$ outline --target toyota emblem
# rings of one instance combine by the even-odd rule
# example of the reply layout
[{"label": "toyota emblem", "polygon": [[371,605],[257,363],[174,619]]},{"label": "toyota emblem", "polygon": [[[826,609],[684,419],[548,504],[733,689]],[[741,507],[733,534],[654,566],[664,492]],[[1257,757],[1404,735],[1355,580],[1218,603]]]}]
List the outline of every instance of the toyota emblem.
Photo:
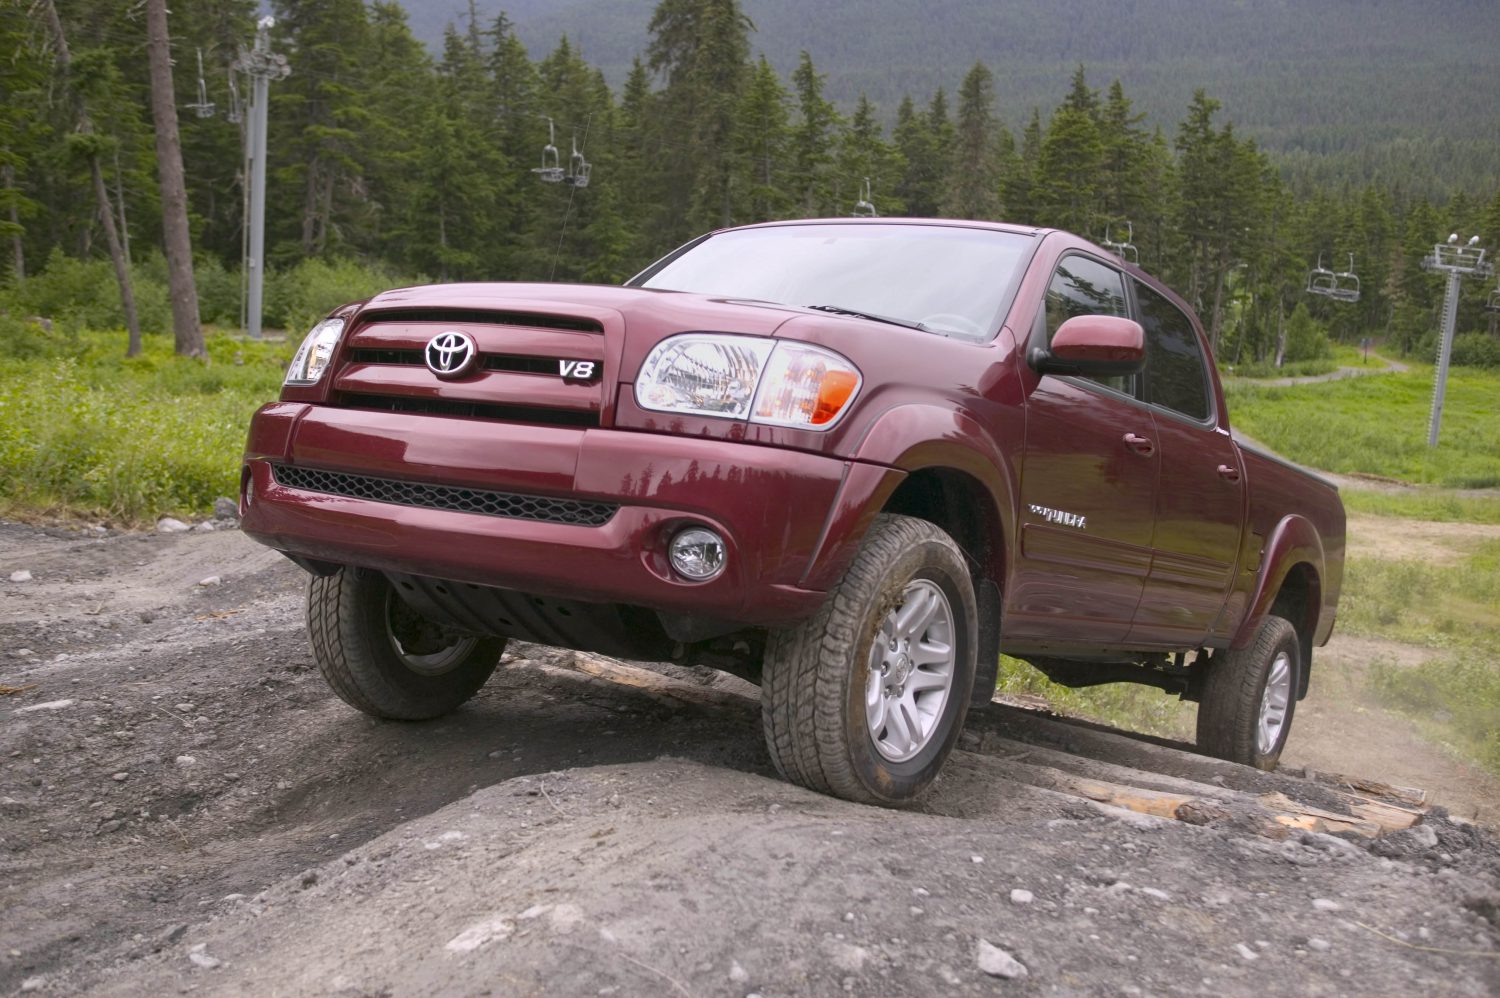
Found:
[{"label": "toyota emblem", "polygon": [[444,331],[433,337],[428,343],[424,352],[426,363],[430,370],[440,378],[451,379],[461,377],[471,369],[478,358],[478,349],[472,337],[465,333],[454,331]]}]

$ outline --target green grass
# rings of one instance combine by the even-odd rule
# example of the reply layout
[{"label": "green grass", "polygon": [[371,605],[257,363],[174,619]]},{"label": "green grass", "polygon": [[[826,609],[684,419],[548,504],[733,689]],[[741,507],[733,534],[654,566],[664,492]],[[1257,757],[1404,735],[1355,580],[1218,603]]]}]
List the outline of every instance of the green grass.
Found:
[{"label": "green grass", "polygon": [[1164,737],[1192,741],[1194,736],[1196,708],[1174,696],[1147,686],[1119,684],[1073,689],[1055,684],[1026,662],[1006,656],[1001,656],[997,688],[1001,693],[1040,695],[1056,713],[1082,718],[1115,727]]},{"label": "green grass", "polygon": [[1414,667],[1404,667],[1382,658],[1371,663],[1370,682],[1379,700],[1411,718],[1426,737],[1468,756],[1492,772],[1500,776],[1500,682],[1500,668],[1492,654],[1468,653],[1443,656]]},{"label": "green grass", "polygon": [[122,524],[140,524],[166,514],[206,513],[217,496],[236,495],[239,461],[250,416],[258,405],[275,398],[294,343],[254,343],[217,335],[208,338],[209,362],[174,357],[166,337],[146,336],[143,356],[123,359],[124,332],[86,333],[58,339],[49,355],[25,358],[0,357],[0,506],[10,515],[58,514],[103,518]]},{"label": "green grass", "polygon": [[1357,489],[1344,489],[1341,494],[1346,510],[1353,513],[1441,522],[1500,524],[1500,497],[1468,496],[1437,490],[1417,490],[1394,492]]},{"label": "green grass", "polygon": [[[1347,560],[1338,618],[1341,631],[1440,649],[1466,648],[1496,659],[1494,650],[1500,643],[1500,540],[1477,542],[1472,553],[1456,564],[1438,564],[1425,561],[1354,557]],[[1495,716],[1500,722],[1500,705]]]},{"label": "green grass", "polygon": [[1455,367],[1450,373],[1439,447],[1430,450],[1426,443],[1432,387],[1432,368],[1418,367],[1406,373],[1392,373],[1307,385],[1272,387],[1237,381],[1225,385],[1233,425],[1293,461],[1332,472],[1375,475],[1407,482],[1458,488],[1500,487],[1500,372]]}]

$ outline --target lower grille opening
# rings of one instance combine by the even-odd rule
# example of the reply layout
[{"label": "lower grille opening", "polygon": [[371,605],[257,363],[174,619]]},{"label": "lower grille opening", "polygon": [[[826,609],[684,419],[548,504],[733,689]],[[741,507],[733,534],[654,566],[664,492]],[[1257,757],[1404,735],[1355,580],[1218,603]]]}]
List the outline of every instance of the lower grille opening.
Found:
[{"label": "lower grille opening", "polygon": [[457,487],[425,484],[367,476],[272,464],[272,471],[277,484],[301,490],[415,507],[474,513],[500,517],[585,526],[601,526],[608,522],[619,508],[617,504],[582,500],[563,499]]},{"label": "lower grille opening", "polygon": [[570,427],[593,428],[600,426],[599,413],[593,412],[438,399],[350,394],[343,397],[342,404],[349,408],[481,418],[498,421]]}]

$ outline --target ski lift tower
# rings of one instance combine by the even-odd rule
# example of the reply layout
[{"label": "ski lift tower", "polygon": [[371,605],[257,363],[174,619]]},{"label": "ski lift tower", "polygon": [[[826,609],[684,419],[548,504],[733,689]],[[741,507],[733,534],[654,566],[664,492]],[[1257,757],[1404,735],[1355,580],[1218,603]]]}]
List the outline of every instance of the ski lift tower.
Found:
[{"label": "ski lift tower", "polygon": [[246,327],[249,337],[258,339],[261,335],[264,271],[264,224],[267,165],[267,126],[270,81],[284,79],[291,72],[285,56],[270,51],[270,32],[276,20],[269,16],[259,19],[253,50],[241,53],[234,65],[235,70],[253,80],[247,140],[247,161],[249,168],[249,187],[248,258],[246,268],[248,279]]},{"label": "ski lift tower", "polygon": [[1467,244],[1460,245],[1458,233],[1452,233],[1445,243],[1436,244],[1432,254],[1422,261],[1423,269],[1447,274],[1447,282],[1443,306],[1441,338],[1430,418],[1428,440],[1429,447],[1436,447],[1438,439],[1454,336],[1461,281],[1464,276],[1487,277],[1494,273],[1493,264],[1485,260],[1486,251],[1478,245],[1478,236],[1472,237]]}]

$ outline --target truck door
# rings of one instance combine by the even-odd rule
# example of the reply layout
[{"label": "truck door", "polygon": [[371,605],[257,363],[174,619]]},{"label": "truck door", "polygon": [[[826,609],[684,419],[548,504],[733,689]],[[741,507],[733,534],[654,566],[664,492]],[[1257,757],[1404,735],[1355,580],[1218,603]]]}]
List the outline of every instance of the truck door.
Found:
[{"label": "truck door", "polygon": [[1162,484],[1157,493],[1152,564],[1129,643],[1143,647],[1168,643],[1187,648],[1200,644],[1215,624],[1231,584],[1245,516],[1245,482],[1238,452],[1227,430],[1219,425],[1203,343],[1190,317],[1168,299],[1137,280],[1134,288],[1139,319],[1145,333],[1147,359],[1141,395],[1155,412]]},{"label": "truck door", "polygon": [[[1134,397],[1134,377],[1091,379],[1047,375],[1037,378],[1026,402],[1026,440],[1020,487],[1019,549],[1006,598],[1004,632],[1007,648],[1045,649],[1049,642],[1119,644],[1129,631],[1150,565],[1152,526],[1159,465],[1154,417],[1148,407]],[[1036,320],[1033,342],[1049,342],[1064,320],[1080,314],[1127,315],[1124,281],[1120,271],[1092,257],[1070,253],[1059,262]]]}]

